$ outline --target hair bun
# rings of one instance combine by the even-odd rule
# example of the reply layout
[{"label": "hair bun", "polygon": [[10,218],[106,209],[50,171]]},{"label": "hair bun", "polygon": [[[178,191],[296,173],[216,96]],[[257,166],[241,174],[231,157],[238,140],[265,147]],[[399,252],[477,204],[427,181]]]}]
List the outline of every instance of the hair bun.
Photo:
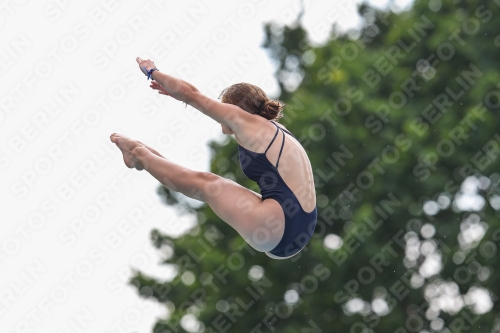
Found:
[{"label": "hair bun", "polygon": [[283,115],[282,110],[284,108],[285,104],[282,102],[278,100],[274,100],[268,99],[263,104],[261,108],[261,113],[260,111],[259,115],[269,120],[277,120],[281,119]]},{"label": "hair bun", "polygon": [[222,103],[227,103],[239,106],[242,109],[250,113],[259,115],[269,120],[278,120],[283,117],[282,110],[285,105],[282,101],[269,99],[262,89],[252,84],[242,82],[240,83],[234,84],[222,91],[219,97]]}]

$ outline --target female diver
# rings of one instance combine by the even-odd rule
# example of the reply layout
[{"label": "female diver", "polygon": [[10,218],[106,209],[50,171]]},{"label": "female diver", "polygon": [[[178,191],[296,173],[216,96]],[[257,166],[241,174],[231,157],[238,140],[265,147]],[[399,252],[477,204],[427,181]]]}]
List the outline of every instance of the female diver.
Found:
[{"label": "female diver", "polygon": [[245,83],[234,84],[221,93],[221,103],[204,95],[189,83],[166,74],[156,69],[153,61],[136,58],[142,72],[154,80],[150,86],[161,94],[169,96],[192,106],[221,124],[223,134],[229,135],[233,134],[238,144],[239,160],[243,173],[258,184],[261,194],[252,191],[231,180],[209,172],[200,172],[187,169],[166,159],[155,150],[140,142],[115,133],[110,138],[122,152],[126,167],[147,171],[161,183],[171,190],[182,193],[187,196],[207,203],[216,214],[238,232],[250,246],[274,259],[284,259],[292,257],[301,251],[312,236],[317,220],[316,196],[311,165],[305,150],[290,132],[274,121],[282,118],[283,103],[268,99],[265,93],[258,87]]}]

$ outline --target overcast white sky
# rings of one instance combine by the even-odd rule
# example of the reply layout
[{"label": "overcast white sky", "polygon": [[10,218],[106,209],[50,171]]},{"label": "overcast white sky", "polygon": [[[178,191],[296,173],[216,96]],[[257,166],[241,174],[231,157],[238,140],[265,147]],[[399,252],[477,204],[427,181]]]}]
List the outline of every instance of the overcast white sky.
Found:
[{"label": "overcast white sky", "polygon": [[[193,222],[189,217],[178,217],[173,209],[162,205],[155,193],[159,183],[148,174],[125,168],[119,150],[108,140],[111,133],[118,132],[151,145],[172,161],[196,170],[209,170],[207,142],[212,139],[224,139],[218,124],[192,108],[185,109],[179,102],[153,92],[134,61],[136,56],[153,59],[161,70],[186,80],[215,99],[222,88],[238,82],[248,82],[261,86],[271,97],[278,94],[273,65],[260,45],[263,41],[262,22],[274,21],[286,25],[294,20],[300,7],[300,1],[197,1],[165,2],[152,0],[139,2],[109,1],[31,1],[12,0],[2,3],[0,10],[0,195],[2,208],[0,218],[0,327],[2,332],[148,332],[164,310],[154,302],[144,302],[126,282],[132,266],[154,276],[166,278],[169,272],[159,265],[160,256],[149,243],[149,231],[155,227],[173,235],[181,233]],[[346,28],[359,24],[352,1],[304,0],[306,11],[303,22],[313,43],[323,44],[334,19]],[[80,314],[91,321],[82,325],[75,320]],[[387,1],[371,1],[378,6],[384,6]],[[409,1],[394,1],[399,6]]]}]

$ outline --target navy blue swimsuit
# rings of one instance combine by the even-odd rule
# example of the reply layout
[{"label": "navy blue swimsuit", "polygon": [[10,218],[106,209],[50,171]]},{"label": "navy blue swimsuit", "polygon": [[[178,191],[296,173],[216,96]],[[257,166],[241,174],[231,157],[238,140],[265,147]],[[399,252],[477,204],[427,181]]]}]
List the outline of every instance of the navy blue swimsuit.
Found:
[{"label": "navy blue swimsuit", "polygon": [[[278,172],[278,165],[285,141],[285,132],[293,136],[290,132],[278,126],[272,122],[277,128],[276,133],[264,153],[257,153],[250,151],[239,145],[238,146],[240,166],[244,174],[250,179],[257,183],[261,191],[262,199],[271,198],[276,200],[282,207],[285,217],[285,228],[283,236],[280,242],[274,249],[268,252],[276,256],[287,257],[296,254],[307,244],[313,233],[317,222],[317,207],[312,211],[308,213],[304,211],[295,195],[287,185]],[[281,129],[283,138],[277,162],[275,167],[267,158],[266,154]]]}]

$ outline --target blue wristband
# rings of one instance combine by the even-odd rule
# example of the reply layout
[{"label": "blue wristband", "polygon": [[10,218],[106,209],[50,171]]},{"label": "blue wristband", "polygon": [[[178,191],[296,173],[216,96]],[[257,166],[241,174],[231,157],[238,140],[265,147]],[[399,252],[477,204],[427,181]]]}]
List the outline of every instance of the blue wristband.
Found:
[{"label": "blue wristband", "polygon": [[153,68],[146,73],[148,73],[147,80],[149,80],[151,78],[152,72],[156,71],[154,70],[158,71],[159,70],[155,67],[156,68]]}]

